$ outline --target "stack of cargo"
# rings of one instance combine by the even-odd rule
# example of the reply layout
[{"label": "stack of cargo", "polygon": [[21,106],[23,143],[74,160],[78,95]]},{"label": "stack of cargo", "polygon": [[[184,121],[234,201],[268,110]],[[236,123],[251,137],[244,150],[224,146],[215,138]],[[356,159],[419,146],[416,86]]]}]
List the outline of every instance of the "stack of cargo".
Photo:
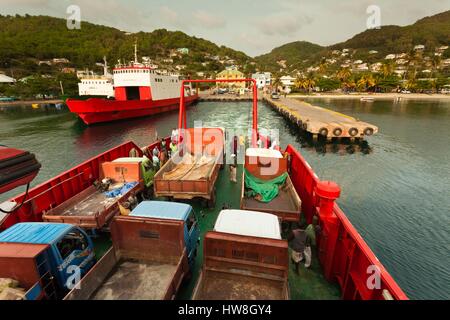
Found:
[{"label": "stack of cargo", "polygon": [[13,279],[7,278],[0,278],[0,300],[24,300],[25,298],[26,291],[22,288],[19,287],[19,282]]}]

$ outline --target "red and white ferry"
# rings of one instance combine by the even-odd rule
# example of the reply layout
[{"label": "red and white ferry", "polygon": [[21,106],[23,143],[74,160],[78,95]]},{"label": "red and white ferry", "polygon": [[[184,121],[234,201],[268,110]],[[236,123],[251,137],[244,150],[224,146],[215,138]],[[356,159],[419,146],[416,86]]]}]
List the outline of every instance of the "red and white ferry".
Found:
[{"label": "red and white ferry", "polygon": [[[66,102],[71,112],[75,113],[88,125],[96,123],[153,115],[178,109],[180,100],[181,90],[180,88],[181,82],[178,75],[162,72],[149,63],[142,63],[138,62],[136,48],[135,46],[135,60],[126,65],[118,64],[113,70],[114,98],[89,98],[85,100],[77,99],[67,99]],[[190,104],[198,99],[198,94],[190,85],[184,87],[185,104]]]}]

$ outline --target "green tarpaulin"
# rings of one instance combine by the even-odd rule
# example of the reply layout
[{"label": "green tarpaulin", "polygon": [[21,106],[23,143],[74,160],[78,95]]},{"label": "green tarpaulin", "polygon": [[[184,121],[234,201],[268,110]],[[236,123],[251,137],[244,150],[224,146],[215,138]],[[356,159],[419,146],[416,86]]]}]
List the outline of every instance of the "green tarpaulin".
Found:
[{"label": "green tarpaulin", "polygon": [[269,180],[263,180],[256,177],[252,175],[244,168],[244,175],[245,187],[251,190],[245,194],[248,197],[254,197],[259,194],[261,197],[260,202],[269,202],[274,199],[278,195],[279,191],[279,187],[284,184],[288,175],[286,172],[279,176],[273,179]]}]

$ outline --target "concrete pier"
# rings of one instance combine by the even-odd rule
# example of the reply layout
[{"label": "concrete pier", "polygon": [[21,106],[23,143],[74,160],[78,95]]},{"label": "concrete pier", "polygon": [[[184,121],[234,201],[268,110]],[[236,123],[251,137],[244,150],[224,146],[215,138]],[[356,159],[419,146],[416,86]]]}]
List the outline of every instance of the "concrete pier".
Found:
[{"label": "concrete pier", "polygon": [[378,132],[378,127],[366,122],[360,121],[352,117],[327,109],[315,106],[303,101],[290,98],[285,98],[281,97],[275,100],[265,95],[264,99],[268,104],[304,130],[312,134],[314,138],[321,136],[329,140],[333,138],[349,138],[354,139],[372,135]]}]

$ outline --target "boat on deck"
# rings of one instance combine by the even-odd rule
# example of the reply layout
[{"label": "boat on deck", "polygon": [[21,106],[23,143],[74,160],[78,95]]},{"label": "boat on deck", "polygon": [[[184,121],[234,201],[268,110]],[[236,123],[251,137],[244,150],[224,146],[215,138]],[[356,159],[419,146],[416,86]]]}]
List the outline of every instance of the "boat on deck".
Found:
[{"label": "boat on deck", "polygon": [[[294,146],[289,144],[280,153],[288,157],[286,172],[299,201],[299,214],[307,223],[311,223],[314,216],[318,217],[322,232],[317,235],[317,250],[313,250],[313,266],[309,269],[302,269],[300,275],[295,275],[292,267],[288,267],[290,299],[299,299],[400,300],[408,299],[406,295],[377,258],[336,202],[340,195],[340,187],[334,182],[321,180],[298,150]],[[162,149],[161,141],[156,141],[147,146],[139,146],[129,141],[98,155],[59,175],[13,198],[16,203],[24,203],[21,207],[3,217],[0,222],[0,231],[22,222],[41,221],[45,213],[90,188],[95,181],[101,178],[99,169],[104,162],[110,162],[120,158],[132,156],[142,157],[146,151],[151,153],[155,148]],[[195,210],[200,230],[201,243],[198,250],[207,250],[203,243],[207,236],[211,244],[215,242],[211,237],[220,237],[211,233],[214,224],[224,204],[236,209],[241,206],[242,182],[244,166],[238,164],[238,183],[229,183],[228,170],[220,170],[214,184],[217,197],[213,208],[205,209],[201,201],[189,200]],[[191,299],[194,286],[200,275],[201,271],[197,264],[192,271],[192,280],[180,288],[177,298]],[[270,264],[267,256],[256,256],[248,254],[239,257],[242,265]],[[179,129],[186,128],[185,105],[182,97],[180,105]],[[111,247],[110,241],[96,247],[100,257]],[[257,129],[257,121],[256,99],[254,99],[253,120],[253,127]],[[377,285],[367,287],[375,271],[378,278]],[[201,259],[211,254],[209,250],[196,258]],[[252,82],[256,87],[256,81],[249,79],[241,79]],[[251,145],[256,144],[254,132]],[[164,140],[169,146],[170,136]],[[283,253],[282,257],[288,259],[288,255]],[[268,148],[267,138],[264,147]]]}]

